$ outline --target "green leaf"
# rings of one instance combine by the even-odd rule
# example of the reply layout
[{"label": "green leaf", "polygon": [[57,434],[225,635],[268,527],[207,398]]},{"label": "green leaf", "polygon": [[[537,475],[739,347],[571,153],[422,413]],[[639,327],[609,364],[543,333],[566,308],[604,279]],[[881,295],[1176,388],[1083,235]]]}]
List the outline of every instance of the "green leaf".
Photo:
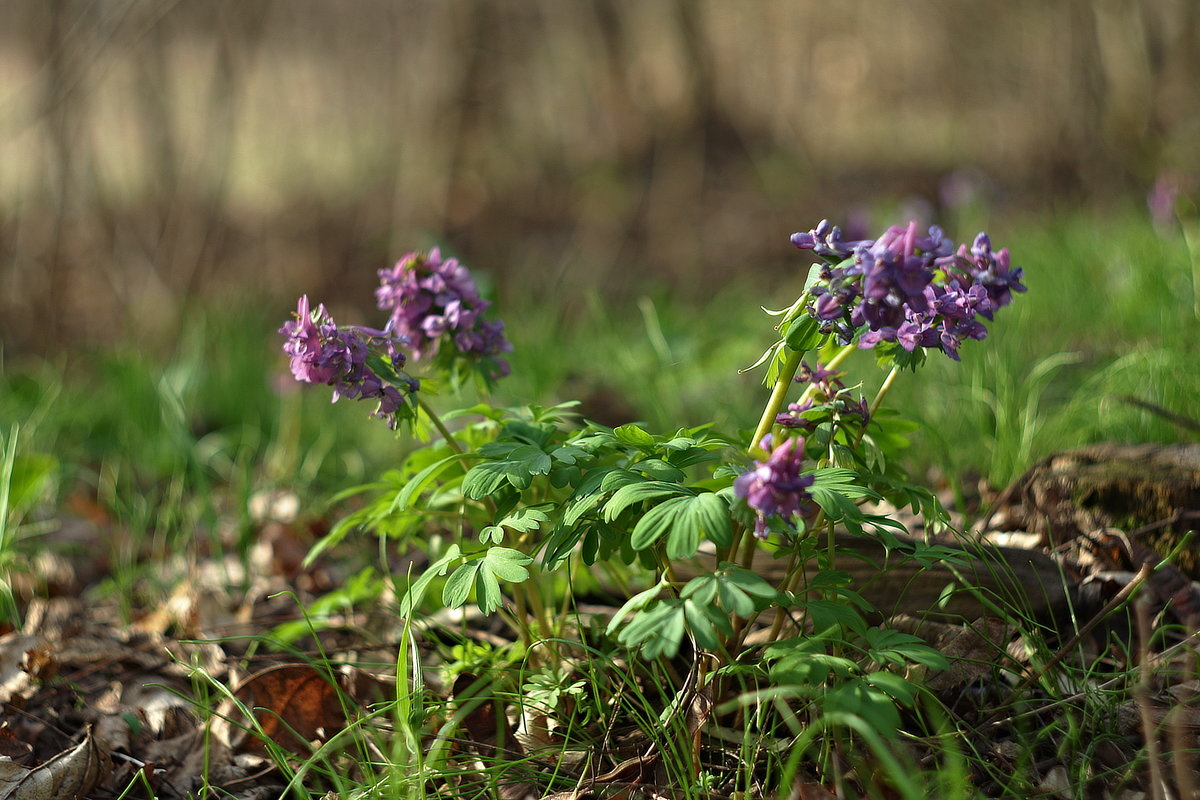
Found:
[{"label": "green leaf", "polygon": [[503,547],[493,547],[488,550],[484,560],[488,567],[490,573],[501,579],[511,583],[520,583],[528,579],[530,571],[525,567],[533,561],[532,557],[514,549]]},{"label": "green leaf", "polygon": [[638,447],[644,448],[653,447],[655,443],[655,438],[649,433],[640,427],[634,424],[626,424],[613,429],[613,433],[618,440],[624,443]]},{"label": "green leaf", "polygon": [[568,503],[563,514],[563,521],[566,526],[575,526],[581,518],[603,502],[605,498],[605,494],[601,492],[596,492]]},{"label": "green leaf", "polygon": [[461,557],[461,553],[458,543],[449,545],[445,554],[439,559],[428,567],[422,575],[409,587],[401,601],[400,608],[401,615],[406,617],[410,615],[423,599],[424,595],[433,579],[446,573],[451,563]]},{"label": "green leaf", "polygon": [[715,493],[703,493],[692,498],[686,512],[687,524],[696,526],[700,533],[711,541],[719,548],[729,547],[732,542],[732,527],[728,502],[722,495]]},{"label": "green leaf", "polygon": [[369,354],[365,360],[365,364],[379,377],[385,381],[397,387],[408,390],[408,380],[396,371],[390,360],[378,354]]},{"label": "green leaf", "polygon": [[850,605],[839,600],[809,600],[804,605],[806,611],[812,622],[814,632],[822,633],[831,628],[839,628],[861,634],[865,632],[866,624],[861,615]]},{"label": "green leaf", "polygon": [[498,544],[502,541],[505,528],[521,532],[536,530],[549,521],[549,517],[543,509],[548,508],[550,504],[544,504],[540,506],[532,506],[519,509],[509,514],[494,524],[483,528],[480,533],[480,540],[486,544],[490,537]]},{"label": "green leaf", "polygon": [[633,471],[624,469],[613,469],[602,477],[600,484],[600,490],[605,493],[612,492],[631,484],[642,483],[646,481],[645,477]]},{"label": "green leaf", "polygon": [[732,628],[728,619],[716,609],[709,605],[698,603],[693,600],[685,600],[683,605],[687,626],[699,646],[704,650],[713,651],[719,649],[722,643],[720,638],[717,634],[718,630],[728,635],[732,635]]},{"label": "green leaf", "polygon": [[814,480],[813,487],[834,490],[850,498],[873,497],[879,497],[876,493],[862,483],[862,477],[853,470],[841,467],[828,467],[813,471],[812,475]]},{"label": "green leaf", "polygon": [[635,464],[636,469],[651,478],[678,483],[686,479],[686,475],[682,470],[660,459],[648,459]]},{"label": "green leaf", "polygon": [[502,603],[502,594],[497,577],[484,563],[478,571],[475,578],[476,598],[476,604],[484,614],[490,614],[500,607]]},{"label": "green leaf", "polygon": [[481,529],[479,535],[479,541],[484,544],[499,544],[503,542],[504,536],[504,528],[498,525],[490,525]]},{"label": "green leaf", "polygon": [[816,349],[820,344],[823,336],[819,329],[819,321],[805,313],[788,324],[785,336],[785,342],[792,351],[806,352]]},{"label": "green leaf", "polygon": [[823,710],[827,713],[846,713],[860,716],[865,720],[884,738],[894,738],[900,726],[900,716],[894,701],[884,692],[861,679],[851,679],[845,683],[832,688],[826,694],[823,701]]},{"label": "green leaf", "polygon": [[864,676],[864,680],[883,691],[899,703],[910,707],[915,703],[916,689],[914,685],[898,674],[884,671],[878,671]]},{"label": "green leaf", "polygon": [[425,487],[442,473],[449,466],[460,461],[460,457],[457,453],[439,460],[427,466],[407,481],[394,498],[389,512],[393,513],[408,509],[413,499],[424,491]]},{"label": "green leaf", "polygon": [[948,661],[940,652],[926,644],[923,640],[914,635],[888,629],[873,628],[863,632],[868,644],[867,655],[879,665],[906,665],[910,663],[922,664],[932,669],[942,670],[949,667]]},{"label": "green leaf", "polygon": [[507,459],[521,464],[530,475],[548,474],[552,466],[552,458],[539,447],[534,445],[523,445],[510,453]]},{"label": "green leaf", "polygon": [[[485,461],[471,468],[464,477],[462,488],[465,496],[472,499],[482,499],[490,496],[506,484],[510,483],[519,489],[527,488],[532,478],[521,472],[518,466],[504,461]],[[525,482],[522,486],[522,476]]]},{"label": "green leaf", "polygon": [[697,602],[704,604],[710,604],[716,596],[718,578],[716,574],[699,575],[691,580],[683,587],[679,596],[684,599],[693,599]]},{"label": "green leaf", "polygon": [[812,286],[820,280],[820,276],[824,268],[822,264],[818,263],[814,263],[810,268],[805,280],[804,289],[806,294]]},{"label": "green leaf", "polygon": [[658,595],[664,587],[661,583],[637,593],[624,603],[616,612],[610,620],[606,628],[606,635],[611,635],[617,628],[623,619],[631,613],[640,611]]},{"label": "green leaf", "polygon": [[677,512],[680,503],[686,502],[687,498],[676,497],[654,507],[649,510],[639,519],[632,532],[630,539],[630,545],[636,550],[641,550],[647,548],[668,531],[677,523],[678,516]]},{"label": "green leaf", "polygon": [[652,508],[639,520],[632,533],[630,541],[632,547],[639,550],[647,548],[667,533],[667,556],[672,559],[686,558],[695,554],[702,536],[706,536],[720,546],[728,546],[732,540],[732,529],[728,506],[723,498],[712,492],[673,498]]},{"label": "green leaf", "polygon": [[[549,455],[534,445],[518,445],[508,450],[502,458],[485,461],[473,467],[467,473],[463,481],[463,494],[472,499],[481,499],[491,495],[507,483],[520,490],[527,488],[531,484],[533,476],[547,474],[551,469],[552,461]],[[500,447],[509,443],[491,443]],[[486,446],[479,449],[481,453],[485,452]]]},{"label": "green leaf", "polygon": [[661,603],[635,616],[620,634],[618,641],[628,646],[640,646],[643,654],[646,658],[652,659],[662,656],[672,657],[677,654],[686,629],[685,611],[682,600],[673,599]]},{"label": "green leaf", "polygon": [[478,574],[483,565],[482,560],[473,560],[460,565],[449,577],[443,590],[443,603],[450,608],[461,608],[468,600]]},{"label": "green leaf", "polygon": [[605,521],[611,522],[626,509],[633,505],[644,501],[684,494],[691,494],[690,490],[676,483],[641,479],[640,482],[626,485],[617,490],[605,505],[604,510],[604,517]]},{"label": "green leaf", "polygon": [[726,580],[748,594],[767,599],[774,599],[778,597],[778,590],[758,574],[752,571],[739,566],[726,567],[723,563],[723,573],[727,576]]},{"label": "green leaf", "polygon": [[693,447],[685,450],[669,452],[666,459],[669,464],[680,469],[685,469],[696,464],[720,459],[720,454],[709,449],[701,447]]},{"label": "green leaf", "polygon": [[546,540],[542,557],[543,569],[547,571],[555,570],[569,559],[575,547],[588,531],[590,526],[584,525],[568,525],[563,522],[554,527]]},{"label": "green leaf", "polygon": [[579,447],[568,445],[564,445],[557,448],[550,453],[551,457],[557,461],[570,465],[575,465],[578,461],[587,459],[590,455],[587,451]]},{"label": "green leaf", "polygon": [[47,491],[52,482],[59,467],[59,462],[52,456],[41,453],[29,453],[17,454],[13,451],[11,462],[11,473],[8,480],[8,496],[6,505],[0,505],[0,513],[6,512],[15,519],[40,500]]}]

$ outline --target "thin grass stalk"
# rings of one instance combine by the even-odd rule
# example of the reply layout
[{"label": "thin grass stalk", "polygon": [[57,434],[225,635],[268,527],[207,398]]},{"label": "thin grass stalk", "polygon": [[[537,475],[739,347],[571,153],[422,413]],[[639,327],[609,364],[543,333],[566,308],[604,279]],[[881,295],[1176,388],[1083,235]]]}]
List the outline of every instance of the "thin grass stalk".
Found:
[{"label": "thin grass stalk", "polygon": [[1149,667],[1150,657],[1150,640],[1152,633],[1149,609],[1149,601],[1143,597],[1134,603],[1138,643],[1139,676],[1131,691],[1138,709],[1147,760],[1147,767],[1150,777],[1150,792],[1154,800],[1168,800],[1168,794],[1161,762],[1161,753],[1150,700],[1152,676],[1152,671]]}]

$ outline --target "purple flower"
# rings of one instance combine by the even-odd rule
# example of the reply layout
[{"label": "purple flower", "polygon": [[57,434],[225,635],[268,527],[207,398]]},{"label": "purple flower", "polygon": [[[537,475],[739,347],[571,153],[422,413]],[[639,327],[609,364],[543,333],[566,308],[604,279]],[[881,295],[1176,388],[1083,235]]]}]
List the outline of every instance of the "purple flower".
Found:
[{"label": "purple flower", "polygon": [[[869,418],[868,407],[864,398],[854,400],[851,392],[840,379],[841,372],[825,368],[818,362],[815,368],[802,361],[794,382],[811,384],[804,401],[789,404],[785,412],[777,414],[775,422],[782,427],[812,431],[822,422],[828,420],[839,420],[846,423],[848,417],[858,417],[858,424],[865,426]],[[824,413],[808,414],[815,408],[820,408]]]},{"label": "purple flower", "polygon": [[391,312],[390,328],[410,340],[414,361],[436,357],[443,345],[449,343],[460,354],[481,365],[489,378],[498,378],[509,374],[509,365],[498,355],[512,350],[501,322],[487,322],[481,317],[491,304],[482,298],[468,270],[453,258],[443,259],[439,249],[434,248],[427,255],[408,253],[394,267],[378,271],[381,283],[376,293],[379,308]]},{"label": "purple flower", "polygon": [[988,331],[982,324],[974,320],[959,320],[945,319],[942,323],[939,339],[942,350],[953,360],[959,361],[958,349],[965,338],[980,340],[986,337]]},{"label": "purple flower", "polygon": [[990,237],[985,233],[981,232],[975,238],[968,257],[964,246],[959,249],[958,258],[968,262],[966,268],[976,284],[982,285],[986,290],[993,308],[980,311],[986,318],[991,319],[993,311],[1011,303],[1011,291],[1024,292],[1028,288],[1020,283],[1024,271],[1019,268],[1011,269],[1009,252],[1006,247],[997,253],[992,252]]},{"label": "purple flower", "polygon": [[[299,300],[295,319],[284,323],[279,331],[286,339],[282,349],[290,358],[290,368],[297,381],[334,386],[333,401],[343,398],[376,400],[379,404],[372,415],[386,419],[391,428],[397,428],[407,395],[418,391],[419,383],[414,379],[397,374],[405,362],[405,356],[399,348],[405,344],[404,338],[391,333],[358,326],[338,327],[323,304],[312,313],[307,296],[302,296]],[[386,355],[394,375],[401,378],[404,390],[380,377],[366,362],[373,349]]]},{"label": "purple flower", "polygon": [[1158,175],[1153,186],[1147,195],[1147,205],[1154,223],[1162,230],[1171,229],[1178,225],[1181,214],[1187,213],[1187,208],[1191,205],[1189,197],[1197,187],[1196,176],[1167,171]]},{"label": "purple flower", "polygon": [[858,246],[871,243],[867,241],[846,241],[842,239],[843,233],[840,227],[831,225],[828,220],[822,220],[817,227],[806,233],[800,232],[792,235],[791,240],[796,247],[802,249],[811,249],[817,255],[832,263],[841,261],[849,257]]},{"label": "purple flower", "polygon": [[[773,450],[765,462],[756,461],[753,469],[735,479],[734,490],[736,495],[746,499],[748,506],[756,512],[755,537],[766,538],[768,531],[767,519],[777,516],[790,523],[794,517],[803,514],[811,497],[807,490],[813,483],[813,475],[801,475],[804,459],[804,440],[798,436],[785,441]],[[770,437],[764,437],[762,444],[764,451],[772,446]]]},{"label": "purple flower", "polygon": [[809,291],[814,300],[807,310],[825,333],[836,333],[845,344],[857,337],[863,349],[894,342],[910,353],[919,347],[940,349],[957,361],[958,347],[965,338],[983,339],[987,332],[977,318],[992,319],[996,310],[1012,302],[1012,292],[1025,292],[1022,269],[1012,267],[1008,249],[993,252],[989,237],[981,232],[970,247],[957,248],[936,225],[928,229],[927,235],[918,235],[916,222],[890,228],[876,240],[843,242],[840,230],[824,221],[814,230],[793,235],[793,243],[826,259]]}]

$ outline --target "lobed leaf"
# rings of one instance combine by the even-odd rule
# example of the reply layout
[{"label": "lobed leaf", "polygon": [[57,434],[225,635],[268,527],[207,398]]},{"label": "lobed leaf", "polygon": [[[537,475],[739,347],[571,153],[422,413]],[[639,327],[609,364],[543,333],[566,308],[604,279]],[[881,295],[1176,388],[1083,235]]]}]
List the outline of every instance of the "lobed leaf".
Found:
[{"label": "lobed leaf", "polygon": [[650,480],[639,477],[639,482],[627,484],[616,490],[604,507],[604,521],[612,522],[626,509],[640,502],[685,494],[692,494],[690,490],[676,483]]}]

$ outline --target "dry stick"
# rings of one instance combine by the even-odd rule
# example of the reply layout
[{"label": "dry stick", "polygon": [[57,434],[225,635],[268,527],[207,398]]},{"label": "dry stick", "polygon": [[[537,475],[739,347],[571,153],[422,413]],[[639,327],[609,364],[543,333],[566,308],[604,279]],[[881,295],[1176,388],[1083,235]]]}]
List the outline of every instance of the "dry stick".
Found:
[{"label": "dry stick", "polygon": [[[1196,784],[1197,776],[1192,759],[1194,753],[1189,740],[1191,736],[1183,713],[1186,708],[1193,707],[1196,694],[1195,689],[1185,689],[1186,684],[1182,684],[1179,688],[1187,693],[1186,698],[1182,700],[1168,712],[1167,720],[1171,746],[1170,758],[1174,768],[1177,795],[1181,798],[1194,798],[1200,796]],[[1190,649],[1186,651],[1184,675],[1195,675],[1196,653]]]},{"label": "dry stick", "polygon": [[1002,721],[1002,712],[1018,700],[1020,696],[1043,676],[1065,659],[1070,652],[1104,619],[1128,600],[1152,574],[1154,567],[1149,564],[1143,564],[1133,580],[1120,591],[1109,603],[1062,646],[1059,650],[1041,669],[1025,678],[1010,692],[1008,697],[994,709],[992,714],[979,725],[981,729]]},{"label": "dry stick", "polygon": [[[1161,756],[1150,705],[1150,690],[1151,670],[1141,669],[1138,681],[1131,690],[1138,709],[1147,756],[1152,795],[1155,800],[1167,800],[1167,792],[1160,760]],[[1138,665],[1147,663],[1149,656],[1149,641],[1151,634],[1151,625],[1149,617],[1148,602],[1143,598],[1134,604],[1138,638]]]},{"label": "dry stick", "polygon": [[[1141,665],[1140,669],[1148,669],[1170,660],[1178,651],[1185,650],[1200,644],[1200,631],[1195,631],[1184,639],[1168,647],[1156,656],[1152,656],[1146,664]],[[1014,715],[999,721],[1010,723],[1039,716],[1055,709],[1083,699],[1089,694],[1081,691],[1034,709]],[[1090,691],[1094,693],[1105,691],[1126,680],[1128,674],[1123,674],[1094,685]]]},{"label": "dry stick", "polygon": [[1163,528],[1175,525],[1181,522],[1200,520],[1200,511],[1177,508],[1171,515],[1128,532],[1124,535],[1129,539],[1133,539],[1147,535]]},{"label": "dry stick", "polygon": [[1183,429],[1195,432],[1200,432],[1200,421],[1176,413],[1156,404],[1131,395],[1122,395],[1119,399],[1124,402],[1141,408],[1165,419]]}]

